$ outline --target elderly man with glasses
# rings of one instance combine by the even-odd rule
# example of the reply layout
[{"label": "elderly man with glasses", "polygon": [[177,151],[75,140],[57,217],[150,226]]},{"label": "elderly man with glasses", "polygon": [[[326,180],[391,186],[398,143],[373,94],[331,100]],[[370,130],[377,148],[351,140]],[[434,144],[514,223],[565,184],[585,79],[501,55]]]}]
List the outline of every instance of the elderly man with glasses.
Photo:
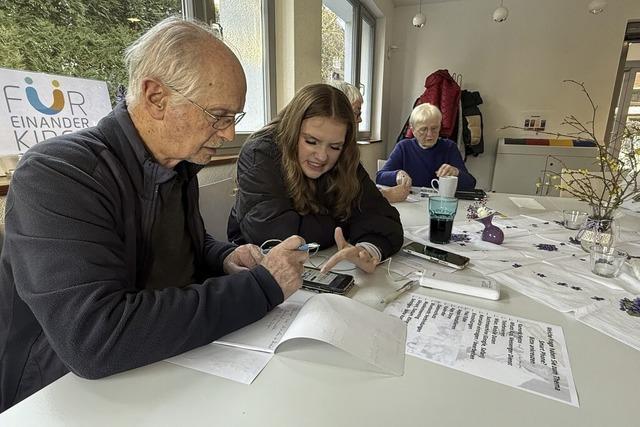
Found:
[{"label": "elderly man with glasses", "polygon": [[224,142],[232,140],[244,106],[246,85],[243,69],[235,55],[204,26],[170,17],[144,34],[126,52],[129,80],[128,97],[94,127],[48,140],[33,147],[23,157],[14,174],[7,199],[4,247],[0,259],[0,412],[70,371],[87,378],[99,378],[167,358],[207,343],[261,318],[300,287],[306,253],[296,249],[304,242],[299,236],[290,237],[263,257],[257,247],[216,241],[206,233],[199,211],[197,172]]}]

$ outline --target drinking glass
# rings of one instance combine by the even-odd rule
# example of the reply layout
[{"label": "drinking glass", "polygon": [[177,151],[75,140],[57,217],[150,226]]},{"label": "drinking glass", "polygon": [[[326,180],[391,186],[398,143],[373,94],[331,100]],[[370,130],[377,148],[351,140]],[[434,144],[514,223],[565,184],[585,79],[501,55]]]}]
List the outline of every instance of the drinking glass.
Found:
[{"label": "drinking glass", "polygon": [[580,229],[585,222],[588,216],[588,213],[580,211],[572,210],[563,210],[563,223],[565,228],[572,230],[576,230]]},{"label": "drinking glass", "polygon": [[622,267],[628,256],[627,252],[612,247],[597,245],[593,245],[590,249],[590,263],[591,271],[597,275],[609,278],[617,277],[620,273]]},{"label": "drinking glass", "polygon": [[450,197],[434,196],[429,198],[428,206],[430,221],[429,240],[434,243],[445,244],[450,242],[453,223],[457,209],[458,201],[456,198]]}]

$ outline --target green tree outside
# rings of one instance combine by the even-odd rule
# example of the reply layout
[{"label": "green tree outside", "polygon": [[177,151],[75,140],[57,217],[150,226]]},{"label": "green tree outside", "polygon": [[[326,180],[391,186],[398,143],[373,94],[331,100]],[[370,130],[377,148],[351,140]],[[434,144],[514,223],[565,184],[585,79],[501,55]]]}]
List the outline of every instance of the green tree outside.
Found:
[{"label": "green tree outside", "polygon": [[39,0],[0,0],[0,67],[101,80],[107,82],[110,95],[113,101],[118,85],[127,85],[127,74],[123,61],[124,49],[145,31],[164,18],[181,13],[181,0],[102,0],[98,1],[74,0],[45,1]]},{"label": "green tree outside", "polygon": [[332,81],[332,74],[335,68],[339,68],[344,73],[344,47],[345,33],[344,29],[339,22],[340,18],[332,11],[323,4],[322,11],[322,31],[321,54],[321,73],[322,81],[327,82]]}]

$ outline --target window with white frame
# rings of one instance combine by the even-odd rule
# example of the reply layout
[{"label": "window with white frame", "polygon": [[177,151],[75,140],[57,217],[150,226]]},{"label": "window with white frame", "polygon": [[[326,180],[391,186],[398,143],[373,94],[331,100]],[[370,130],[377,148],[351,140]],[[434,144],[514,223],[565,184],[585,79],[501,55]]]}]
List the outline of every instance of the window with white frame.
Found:
[{"label": "window with white frame", "polygon": [[194,16],[210,24],[214,24],[225,42],[236,55],[242,64],[247,80],[247,95],[244,110],[247,114],[236,127],[236,133],[250,133],[256,131],[266,124],[269,114],[267,93],[268,81],[266,80],[267,56],[265,45],[265,8],[262,0],[195,0]]},{"label": "window with white frame", "polygon": [[359,125],[359,131],[362,133],[371,131],[371,124],[373,73],[374,46],[375,32],[375,19],[363,9],[361,12],[361,31],[359,55],[360,57],[359,63],[360,65],[358,86],[360,87],[363,97],[362,116],[362,121]]},{"label": "window with white frame", "polygon": [[247,85],[247,92],[245,106],[246,115],[236,127],[236,133],[250,133],[259,129],[266,124],[270,116],[269,86],[268,75],[268,55],[266,47],[266,0],[192,0],[194,4],[193,14],[197,18],[215,26],[224,41],[234,52],[239,59],[246,75]]},{"label": "window with white frame", "polygon": [[364,101],[362,109],[362,121],[359,125],[359,137],[365,139],[370,138],[371,124],[373,71],[375,32],[375,17],[357,0],[323,0],[322,19],[322,39],[321,43],[322,67],[321,73],[323,81],[342,80],[351,83],[360,88]]},{"label": "window with white frame", "polygon": [[354,21],[355,9],[349,1],[345,0],[324,0],[322,11],[322,38],[321,43],[322,79],[326,82],[333,80],[343,80],[352,83],[354,82],[353,51],[354,29]]}]

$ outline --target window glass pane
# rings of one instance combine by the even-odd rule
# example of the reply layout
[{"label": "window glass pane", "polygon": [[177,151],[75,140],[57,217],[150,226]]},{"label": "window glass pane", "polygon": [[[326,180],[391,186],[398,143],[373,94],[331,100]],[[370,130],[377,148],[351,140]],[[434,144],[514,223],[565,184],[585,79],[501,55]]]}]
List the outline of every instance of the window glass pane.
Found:
[{"label": "window glass pane", "polygon": [[247,114],[236,127],[236,132],[252,132],[261,128],[266,122],[265,93],[265,52],[263,40],[263,12],[262,0],[214,0],[214,4],[217,21],[220,25],[223,38],[225,42],[239,58],[245,72],[247,81],[247,95],[244,109]]},{"label": "window glass pane", "polygon": [[[623,127],[625,126],[631,129],[640,127],[640,69],[636,68],[631,68],[629,78],[626,80],[629,87],[623,88],[621,94],[630,92],[627,96],[629,101],[625,100],[622,107],[623,116],[626,120],[621,123],[621,128],[619,129],[620,135],[623,135]],[[628,168],[635,166],[636,169],[640,168],[640,155],[635,154],[635,161],[631,162],[630,156],[640,148],[640,140],[637,135],[629,136],[621,139],[621,144],[619,157],[623,164]]]},{"label": "window glass pane", "polygon": [[106,81],[113,101],[118,85],[127,85],[127,73],[123,63],[123,50],[145,31],[167,16],[182,13],[181,0],[105,0],[27,1],[5,1],[0,9],[0,67],[94,79]]},{"label": "window glass pane", "polygon": [[373,59],[374,37],[374,30],[373,26],[363,19],[361,22],[362,26],[361,39],[360,81],[361,89],[363,93],[362,121],[359,125],[359,131],[369,131],[371,127],[372,88],[373,80]]},{"label": "window glass pane", "polygon": [[353,33],[353,16],[354,12],[353,7],[347,0],[324,0],[322,11],[322,39],[321,44],[322,76],[322,80],[326,82],[333,80],[343,80],[353,83]]}]

